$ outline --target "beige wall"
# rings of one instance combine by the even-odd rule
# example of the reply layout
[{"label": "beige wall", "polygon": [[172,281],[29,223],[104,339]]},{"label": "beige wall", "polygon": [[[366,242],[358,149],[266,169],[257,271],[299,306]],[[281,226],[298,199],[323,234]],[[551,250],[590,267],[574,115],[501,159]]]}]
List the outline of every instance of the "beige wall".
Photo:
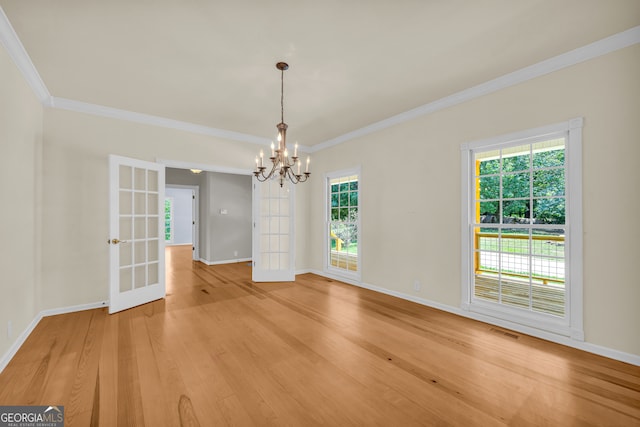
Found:
[{"label": "beige wall", "polygon": [[[34,318],[36,314],[34,305],[38,272],[39,247],[37,243],[39,232],[37,200],[39,196],[39,170],[42,139],[42,107],[1,44],[0,45],[0,192],[2,203],[0,210],[0,234],[1,238],[0,253],[0,355],[5,353]],[[12,322],[13,335],[8,337],[7,328],[8,322]]]},{"label": "beige wall", "polygon": [[[640,155],[640,45],[625,49],[346,143],[314,154],[315,176],[331,171],[361,165],[362,282],[454,307],[460,307],[461,254],[460,243],[461,194],[460,147],[462,143],[561,122],[579,116],[584,117],[583,141],[584,245],[584,331],[588,342],[640,356],[640,291],[638,269],[640,230],[634,223],[640,212],[640,170],[638,163]],[[316,178],[312,185],[313,195],[310,201],[310,264],[313,269],[322,270],[323,203],[322,180]],[[415,278],[422,282],[422,292],[412,291]]]}]

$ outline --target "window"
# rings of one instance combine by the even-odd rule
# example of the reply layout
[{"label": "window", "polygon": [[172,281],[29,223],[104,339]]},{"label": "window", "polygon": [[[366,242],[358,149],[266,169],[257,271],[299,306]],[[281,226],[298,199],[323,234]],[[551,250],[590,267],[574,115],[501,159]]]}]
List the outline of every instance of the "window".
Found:
[{"label": "window", "polygon": [[353,277],[359,279],[360,275],[360,258],[359,250],[360,246],[359,231],[360,226],[359,215],[359,172],[355,170],[350,170],[327,175],[327,217],[325,263],[326,271]]},{"label": "window", "polygon": [[466,190],[464,200],[463,265],[467,266],[463,275],[463,307],[507,320],[582,339],[581,276],[581,240],[580,139],[581,119],[492,140],[482,141],[463,146],[464,177]]},{"label": "window", "polygon": [[172,243],[174,239],[174,226],[173,203],[173,197],[166,197],[164,205],[164,227],[165,243]]}]

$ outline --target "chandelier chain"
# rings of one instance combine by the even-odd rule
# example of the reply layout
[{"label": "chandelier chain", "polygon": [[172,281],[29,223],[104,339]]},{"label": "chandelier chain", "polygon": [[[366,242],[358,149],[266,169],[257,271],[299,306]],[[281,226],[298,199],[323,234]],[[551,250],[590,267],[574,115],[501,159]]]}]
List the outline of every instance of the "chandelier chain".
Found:
[{"label": "chandelier chain", "polygon": [[284,97],[284,70],[281,70],[281,123],[284,123],[284,101],[283,103]]}]

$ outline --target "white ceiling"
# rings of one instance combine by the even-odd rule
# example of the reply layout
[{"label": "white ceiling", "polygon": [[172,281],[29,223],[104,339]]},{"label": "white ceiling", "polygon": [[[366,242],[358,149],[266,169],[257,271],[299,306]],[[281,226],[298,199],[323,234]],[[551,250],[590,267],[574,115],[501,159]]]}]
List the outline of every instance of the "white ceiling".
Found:
[{"label": "white ceiling", "polygon": [[109,0],[0,0],[1,6],[52,96],[157,116],[272,139],[280,118],[280,74],[274,63],[283,60],[291,65],[285,73],[285,120],[289,125],[288,139],[310,147],[336,137],[625,30],[640,24],[640,1],[636,0],[307,0]]}]

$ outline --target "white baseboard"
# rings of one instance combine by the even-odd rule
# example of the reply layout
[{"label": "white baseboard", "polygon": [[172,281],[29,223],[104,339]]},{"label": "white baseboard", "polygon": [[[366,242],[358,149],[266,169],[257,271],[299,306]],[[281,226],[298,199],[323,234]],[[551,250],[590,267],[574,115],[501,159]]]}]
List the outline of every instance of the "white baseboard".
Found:
[{"label": "white baseboard", "polygon": [[310,269],[298,274],[311,273],[334,280],[396,297],[464,317],[512,330],[549,341],[634,365],[640,366],[640,355],[631,354],[595,344],[565,336],[545,331],[481,314],[464,310],[460,308],[451,306],[422,298],[372,285],[365,283],[347,279],[320,271]]},{"label": "white baseboard", "polygon": [[54,315],[63,314],[80,311],[104,307],[108,306],[108,301],[102,301],[100,302],[92,303],[60,308],[44,310],[38,313],[23,332],[18,337],[16,340],[0,359],[0,374],[15,355],[26,340],[36,327],[42,318]]},{"label": "white baseboard", "polygon": [[214,261],[209,261],[201,258],[199,261],[209,266],[215,265],[228,264],[244,262],[248,262],[252,260],[252,258],[243,258],[226,260]]},{"label": "white baseboard", "polygon": [[26,340],[31,333],[35,328],[43,316],[39,313],[30,323],[27,327],[17,338],[11,346],[5,353],[0,360],[0,374],[15,355],[19,349]]},{"label": "white baseboard", "polygon": [[41,316],[40,318],[54,315],[63,314],[81,311],[99,308],[105,307],[109,307],[109,301],[101,301],[99,302],[91,303],[59,308],[43,310],[40,314]]}]

